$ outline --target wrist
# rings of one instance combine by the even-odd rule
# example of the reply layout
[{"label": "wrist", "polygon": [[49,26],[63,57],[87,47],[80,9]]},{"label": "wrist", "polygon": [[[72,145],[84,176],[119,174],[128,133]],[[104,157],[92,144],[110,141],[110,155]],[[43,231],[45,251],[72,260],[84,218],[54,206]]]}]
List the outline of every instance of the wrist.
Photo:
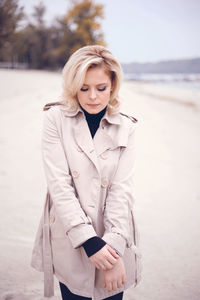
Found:
[{"label": "wrist", "polygon": [[106,244],[106,242],[99,237],[97,236],[95,236],[89,239],[85,242],[82,245],[88,257],[92,256],[93,255],[103,248]]}]

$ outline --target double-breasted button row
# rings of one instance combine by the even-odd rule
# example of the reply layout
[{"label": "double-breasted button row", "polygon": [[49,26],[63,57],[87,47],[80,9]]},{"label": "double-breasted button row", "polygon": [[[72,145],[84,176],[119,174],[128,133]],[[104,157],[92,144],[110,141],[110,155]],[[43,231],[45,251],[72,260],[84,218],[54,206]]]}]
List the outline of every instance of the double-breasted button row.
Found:
[{"label": "double-breasted button row", "polygon": [[[104,188],[106,188],[108,185],[108,180],[106,178],[102,178],[101,182],[101,186]],[[78,178],[80,174],[79,173],[78,171],[74,170],[72,172],[72,177],[74,178]]]},{"label": "double-breasted button row", "polygon": [[74,178],[78,178],[79,176],[79,172],[75,170],[73,170],[72,173],[72,177]]}]

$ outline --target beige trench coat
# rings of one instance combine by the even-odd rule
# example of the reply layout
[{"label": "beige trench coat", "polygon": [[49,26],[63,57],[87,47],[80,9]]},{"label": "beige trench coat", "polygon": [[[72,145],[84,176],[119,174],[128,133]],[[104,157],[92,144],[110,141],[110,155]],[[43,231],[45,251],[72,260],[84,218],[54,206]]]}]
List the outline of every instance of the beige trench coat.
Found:
[{"label": "beige trench coat", "polygon": [[[53,296],[53,274],[74,293],[97,300],[106,298],[122,291],[131,286],[136,286],[140,279],[140,253],[138,247],[138,234],[133,214],[134,192],[133,176],[134,172],[134,139],[137,120],[120,113],[110,115],[106,112],[93,139],[92,138],[84,114],[80,107],[73,113],[64,111],[64,105],[60,101],[45,106],[42,140],[42,154],[47,185],[47,192],[43,213],[36,236],[32,256],[31,266],[44,273],[44,296],[48,297]],[[127,280],[123,287],[116,291],[108,292],[103,286],[102,271],[95,268],[88,258],[81,244],[96,235],[102,238],[122,256],[125,265]]]}]

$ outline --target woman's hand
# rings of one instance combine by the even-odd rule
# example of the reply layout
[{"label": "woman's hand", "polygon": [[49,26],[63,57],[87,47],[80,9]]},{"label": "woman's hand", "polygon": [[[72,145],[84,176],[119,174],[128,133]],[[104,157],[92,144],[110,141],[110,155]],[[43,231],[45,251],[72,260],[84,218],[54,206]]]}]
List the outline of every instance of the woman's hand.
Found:
[{"label": "woman's hand", "polygon": [[97,269],[108,270],[112,269],[115,264],[116,264],[119,257],[119,256],[110,246],[106,244],[104,247],[93,255],[89,257],[90,261],[94,264]]},{"label": "woman's hand", "polygon": [[126,274],[123,260],[120,256],[112,269],[110,270],[104,270],[103,273],[104,286],[107,290],[109,292],[113,290],[117,290],[117,289],[122,287],[122,286],[126,281]]}]

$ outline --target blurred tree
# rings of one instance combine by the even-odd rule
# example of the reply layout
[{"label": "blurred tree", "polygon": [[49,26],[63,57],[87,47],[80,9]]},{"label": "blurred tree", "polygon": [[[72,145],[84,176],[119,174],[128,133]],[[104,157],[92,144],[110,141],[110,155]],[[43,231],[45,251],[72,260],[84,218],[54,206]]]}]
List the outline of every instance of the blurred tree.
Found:
[{"label": "blurred tree", "polygon": [[44,28],[44,17],[46,10],[46,9],[42,1],[41,0],[38,6],[34,6],[34,12],[32,14],[36,21],[36,24],[37,26],[42,28],[43,26]]},{"label": "blurred tree", "polygon": [[8,61],[12,61],[13,59],[14,52],[13,47],[13,41],[15,33],[20,21],[24,16],[23,9],[23,7],[19,7],[18,2],[17,0],[1,0],[0,3],[0,60]]},{"label": "blurred tree", "polygon": [[73,43],[75,37],[68,24],[64,19],[63,17],[60,17],[56,19],[54,26],[52,26],[50,30],[51,32],[49,42],[49,47],[50,51],[46,54],[49,55],[49,59],[51,60],[51,64],[53,63],[54,67],[56,64],[58,68],[63,66],[70,55],[70,51],[72,47]]},{"label": "blurred tree", "polygon": [[46,26],[44,19],[46,10],[42,0],[38,5],[34,6],[32,15],[33,19],[25,24],[24,27],[19,29],[18,24],[23,16],[23,9],[18,7],[17,0],[0,0],[0,26],[0,44],[2,47],[0,51],[0,61],[5,61],[17,63],[25,63],[29,68],[38,69],[57,69],[63,66],[71,54],[80,47],[90,44],[100,44],[104,45],[103,36],[99,20],[103,18],[103,5],[95,5],[92,0],[72,0],[72,5],[66,16],[57,18],[51,26]]},{"label": "blurred tree", "polygon": [[46,9],[42,1],[37,5],[33,7],[33,11],[32,15],[33,17],[33,21],[26,25],[26,27],[20,31],[16,33],[15,48],[18,54],[19,61],[28,64],[29,68],[36,69],[43,69],[49,67],[49,63],[46,56],[48,51],[47,46],[48,48],[49,42],[50,37],[49,37],[51,30],[45,26],[44,16],[45,16]]},{"label": "blurred tree", "polygon": [[99,19],[103,19],[104,15],[103,14],[103,5],[98,5],[94,4],[92,0],[72,0],[72,6],[63,20],[68,23],[71,29],[75,36],[72,47],[69,54],[71,54],[79,48],[86,45],[92,44],[96,44],[105,45],[102,32],[100,23],[98,21]]},{"label": "blurred tree", "polygon": [[0,46],[13,35],[16,29],[19,22],[22,18],[24,16],[23,11],[23,7],[18,8],[17,0],[1,0],[0,3]]},{"label": "blurred tree", "polygon": [[44,55],[45,55],[48,36],[48,31],[46,28],[45,24],[44,17],[46,10],[46,9],[42,1],[41,0],[39,4],[35,6],[34,6],[32,15],[34,19],[34,23],[36,24],[29,24],[29,25],[26,29],[26,33],[28,37],[29,37],[27,41],[28,51],[28,62],[31,68],[42,69],[46,67],[46,65],[44,59]]}]

